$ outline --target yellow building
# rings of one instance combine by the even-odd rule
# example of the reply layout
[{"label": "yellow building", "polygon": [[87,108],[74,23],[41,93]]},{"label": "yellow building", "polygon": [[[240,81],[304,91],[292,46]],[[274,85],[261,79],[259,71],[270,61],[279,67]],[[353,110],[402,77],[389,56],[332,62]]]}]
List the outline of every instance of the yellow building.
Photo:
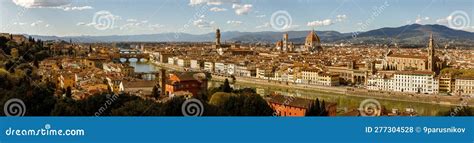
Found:
[{"label": "yellow building", "polygon": [[428,51],[426,56],[406,55],[399,54],[395,54],[391,51],[389,51],[386,55],[386,57],[383,65],[383,69],[386,70],[399,70],[397,71],[411,70],[428,71],[439,72],[439,70],[443,68],[443,62],[436,57],[435,55],[434,42],[432,34],[430,37],[429,47],[428,45],[427,51]]},{"label": "yellow building", "polygon": [[[355,61],[351,61],[345,66],[329,66],[327,67],[329,72],[332,73],[338,74],[340,79],[341,79],[340,82],[345,83],[357,84],[366,85],[367,81],[367,78],[372,71],[373,70],[368,70],[371,68],[365,67],[369,65],[365,65],[357,64],[356,63]],[[369,66],[372,67],[374,66]]]},{"label": "yellow building", "polygon": [[452,74],[448,73],[446,73],[439,76],[439,91],[441,92],[450,93],[454,91],[455,85],[455,79],[454,79]]},{"label": "yellow building", "polygon": [[337,74],[331,74],[319,71],[320,70],[314,69],[303,69],[301,73],[302,77],[302,83],[317,85],[331,86],[335,86],[339,85],[339,75]]},{"label": "yellow building", "polygon": [[67,87],[76,88],[77,88],[77,79],[78,79],[76,74],[64,73],[66,74],[61,74],[58,78],[58,82],[59,88],[61,88],[66,89]]}]

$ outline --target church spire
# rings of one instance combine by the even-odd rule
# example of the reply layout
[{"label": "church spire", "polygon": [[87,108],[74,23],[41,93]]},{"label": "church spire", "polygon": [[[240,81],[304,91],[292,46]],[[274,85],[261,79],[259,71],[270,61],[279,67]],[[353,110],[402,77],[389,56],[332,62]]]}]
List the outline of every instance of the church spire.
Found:
[{"label": "church spire", "polygon": [[428,49],[427,52],[428,50],[428,70],[431,71],[436,71],[436,62],[437,62],[434,56],[435,56],[435,54],[433,34],[431,32],[430,37]]},{"label": "church spire", "polygon": [[431,32],[430,37],[429,43],[429,47],[430,51],[432,49],[434,49],[434,45],[432,44],[434,44],[433,35]]}]

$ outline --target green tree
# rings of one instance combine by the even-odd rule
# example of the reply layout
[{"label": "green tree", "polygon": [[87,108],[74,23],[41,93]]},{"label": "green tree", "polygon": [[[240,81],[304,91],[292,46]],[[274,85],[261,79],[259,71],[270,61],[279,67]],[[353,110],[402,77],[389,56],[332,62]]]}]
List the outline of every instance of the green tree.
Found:
[{"label": "green tree", "polygon": [[182,109],[182,104],[183,104],[185,100],[184,97],[172,97],[171,99],[164,103],[163,111],[163,115],[168,116],[183,116]]},{"label": "green tree", "polygon": [[59,99],[57,103],[55,104],[53,109],[51,112],[51,116],[83,116],[84,114],[80,106],[80,104],[73,99],[69,98],[62,98],[64,99]]},{"label": "green tree", "polygon": [[270,116],[272,115],[274,111],[273,110],[269,105],[260,95],[256,94],[251,94],[253,95],[245,96],[244,105],[242,109],[243,111],[242,110],[243,115],[248,116]]},{"label": "green tree", "polygon": [[160,95],[160,93],[158,85],[155,85],[152,90],[152,97],[158,98]]},{"label": "green tree", "polygon": [[445,116],[474,116],[474,111],[471,107],[463,106],[456,106],[458,107],[451,108],[449,111],[445,112],[441,112],[440,115]]},{"label": "green tree", "polygon": [[69,85],[66,89],[66,91],[65,96],[69,98],[73,97],[72,96],[72,90],[70,86]]},{"label": "green tree", "polygon": [[223,85],[222,84],[222,88],[223,92],[229,93],[232,92],[232,87],[231,89],[230,84],[227,78],[226,78]]},{"label": "green tree", "polygon": [[112,109],[111,114],[111,116],[160,116],[162,115],[161,110],[161,104],[155,102],[150,100],[145,100],[139,99],[141,100],[134,100],[126,102],[124,105],[116,109]]},{"label": "green tree", "polygon": [[309,108],[306,113],[306,116],[327,116],[328,114],[328,113],[325,106],[325,101],[320,102],[320,101],[318,98],[310,104]]}]

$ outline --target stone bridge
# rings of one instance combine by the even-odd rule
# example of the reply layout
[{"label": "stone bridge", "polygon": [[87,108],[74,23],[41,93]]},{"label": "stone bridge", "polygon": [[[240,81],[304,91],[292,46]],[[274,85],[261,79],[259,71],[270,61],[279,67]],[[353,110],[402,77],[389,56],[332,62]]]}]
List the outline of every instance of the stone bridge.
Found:
[{"label": "stone bridge", "polygon": [[120,50],[119,53],[114,54],[114,59],[120,61],[121,57],[122,58],[126,59],[126,62],[129,62],[129,60],[134,58],[137,59],[137,62],[141,62],[143,58],[144,59],[148,61],[150,60],[150,55],[142,52],[138,50]]}]

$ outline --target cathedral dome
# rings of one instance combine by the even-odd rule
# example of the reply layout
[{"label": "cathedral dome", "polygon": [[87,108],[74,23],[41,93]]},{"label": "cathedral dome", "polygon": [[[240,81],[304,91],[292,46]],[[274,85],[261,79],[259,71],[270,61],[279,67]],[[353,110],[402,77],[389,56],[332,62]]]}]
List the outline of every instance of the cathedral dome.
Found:
[{"label": "cathedral dome", "polygon": [[316,33],[314,30],[312,31],[307,35],[306,39],[306,43],[314,43],[312,42],[320,43],[320,40],[319,35],[318,37]]},{"label": "cathedral dome", "polygon": [[276,42],[276,47],[282,47],[283,46],[283,42],[279,40],[279,41]]}]

